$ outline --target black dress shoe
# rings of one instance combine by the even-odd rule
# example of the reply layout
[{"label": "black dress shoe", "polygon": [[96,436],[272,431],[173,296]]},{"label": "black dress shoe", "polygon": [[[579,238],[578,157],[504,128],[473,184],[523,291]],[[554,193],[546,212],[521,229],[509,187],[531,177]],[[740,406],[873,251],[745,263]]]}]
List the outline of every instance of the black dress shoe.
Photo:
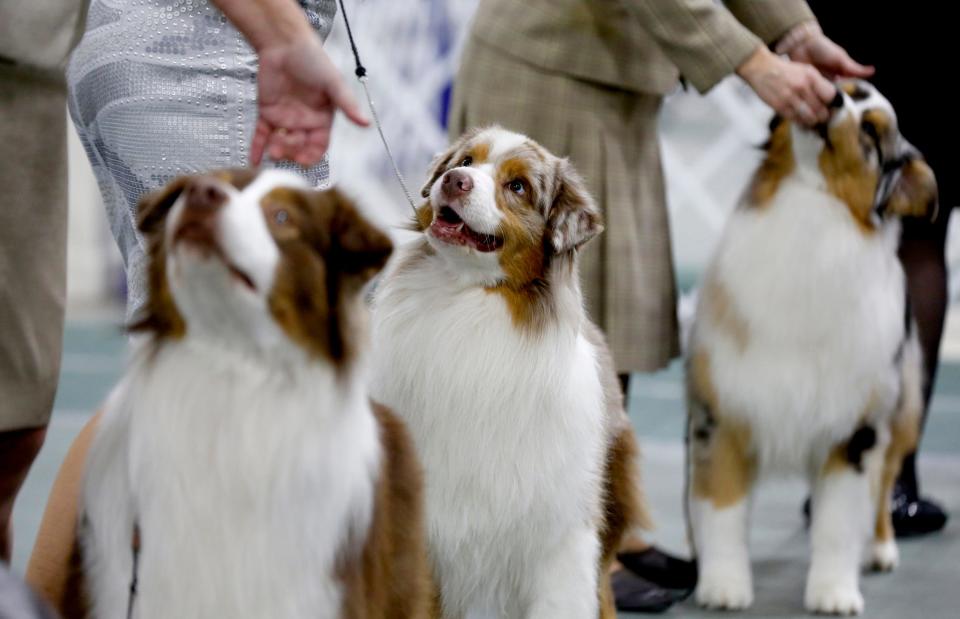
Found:
[{"label": "black dress shoe", "polygon": [[617,610],[624,612],[653,613],[662,613],[690,593],[680,593],[668,590],[635,575],[625,569],[621,569],[611,574],[611,583]]},{"label": "black dress shoe", "polygon": [[892,507],[892,520],[895,533],[898,538],[917,537],[940,531],[945,525],[949,517],[940,506],[930,500],[918,497],[910,497],[906,492],[899,492],[895,491]]},{"label": "black dress shoe", "polygon": [[690,592],[696,587],[697,579],[697,566],[695,562],[682,559],[667,554],[652,546],[644,551],[620,553],[617,557],[621,564],[635,575],[666,589]]}]

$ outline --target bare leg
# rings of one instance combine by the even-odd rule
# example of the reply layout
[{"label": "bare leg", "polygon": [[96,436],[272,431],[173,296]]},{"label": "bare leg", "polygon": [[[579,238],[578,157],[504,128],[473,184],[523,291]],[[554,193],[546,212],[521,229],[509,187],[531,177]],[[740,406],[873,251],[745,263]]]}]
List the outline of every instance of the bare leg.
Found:
[{"label": "bare leg", "polygon": [[37,428],[0,432],[0,562],[9,563],[12,551],[12,513],[16,497],[45,438],[46,426]]}]

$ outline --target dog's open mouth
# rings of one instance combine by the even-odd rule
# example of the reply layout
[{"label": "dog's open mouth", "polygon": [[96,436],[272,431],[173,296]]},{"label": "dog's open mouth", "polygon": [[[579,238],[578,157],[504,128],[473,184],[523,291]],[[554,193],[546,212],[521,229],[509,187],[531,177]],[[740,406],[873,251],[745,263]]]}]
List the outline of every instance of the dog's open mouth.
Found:
[{"label": "dog's open mouth", "polygon": [[256,285],[250,276],[229,261],[216,241],[209,226],[199,222],[186,222],[176,229],[173,239],[173,244],[185,243],[208,259],[217,259],[222,263],[233,279],[249,289],[253,292],[257,291]]},{"label": "dog's open mouth", "polygon": [[450,206],[442,206],[436,215],[430,229],[433,236],[447,243],[458,245],[467,245],[481,252],[490,252],[500,249],[503,245],[503,239],[494,234],[479,233],[470,228],[456,212]]}]

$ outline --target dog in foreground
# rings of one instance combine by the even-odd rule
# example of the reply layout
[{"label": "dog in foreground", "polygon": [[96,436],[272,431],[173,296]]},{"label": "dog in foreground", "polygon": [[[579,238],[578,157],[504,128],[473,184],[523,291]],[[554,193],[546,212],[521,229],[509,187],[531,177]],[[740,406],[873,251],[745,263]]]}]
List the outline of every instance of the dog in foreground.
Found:
[{"label": "dog in foreground", "polygon": [[747,544],[749,495],[763,473],[805,473],[812,485],[811,561],[806,583],[805,606],[811,613],[858,614],[865,606],[859,588],[860,563],[872,528],[871,564],[880,571],[893,569],[898,557],[890,519],[891,490],[903,459],[916,445],[922,402],[921,356],[897,252],[901,217],[927,217],[935,215],[936,185],[931,169],[899,132],[894,110],[881,94],[866,82],[841,83],[830,120],[816,132],[775,121],[765,157],[742,204],[732,215],[702,287],[688,351],[688,408],[689,516],[699,566],[698,603],[708,607],[740,610],[752,604],[753,592]]},{"label": "dog in foreground", "polygon": [[90,451],[82,496],[80,535],[93,616],[108,618],[230,617],[235,618],[413,618],[427,616],[432,599],[422,519],[420,470],[406,430],[388,409],[370,403],[365,388],[367,341],[361,287],[383,266],[393,247],[387,237],[368,223],[340,193],[312,191],[296,175],[277,171],[226,171],[178,179],[140,203],[139,226],[149,243],[150,295],[145,315],[133,328],[144,335],[127,372],[110,397]]},{"label": "dog in foreground", "polygon": [[406,420],[425,468],[429,550],[439,591],[440,615],[447,619],[511,618],[578,619],[615,616],[606,573],[625,530],[643,523],[635,469],[636,447],[611,358],[600,331],[585,317],[576,268],[577,249],[601,231],[600,213],[571,166],[526,137],[494,127],[468,132],[439,157],[422,192],[426,202],[417,212],[418,239],[397,253],[377,287],[373,315],[375,351],[373,394]]}]

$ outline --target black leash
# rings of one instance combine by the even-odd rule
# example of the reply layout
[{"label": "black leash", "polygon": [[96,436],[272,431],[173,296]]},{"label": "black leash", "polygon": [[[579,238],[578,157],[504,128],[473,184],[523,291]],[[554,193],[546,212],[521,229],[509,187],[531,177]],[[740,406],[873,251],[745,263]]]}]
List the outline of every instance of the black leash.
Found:
[{"label": "black leash", "polygon": [[378,132],[397,179],[411,208],[416,216],[417,208],[412,196],[400,171],[394,156],[385,137],[382,126],[367,85],[367,69],[362,64],[345,8],[343,0],[339,0],[341,14],[342,14],[351,48],[355,61],[355,74],[363,89]]}]

